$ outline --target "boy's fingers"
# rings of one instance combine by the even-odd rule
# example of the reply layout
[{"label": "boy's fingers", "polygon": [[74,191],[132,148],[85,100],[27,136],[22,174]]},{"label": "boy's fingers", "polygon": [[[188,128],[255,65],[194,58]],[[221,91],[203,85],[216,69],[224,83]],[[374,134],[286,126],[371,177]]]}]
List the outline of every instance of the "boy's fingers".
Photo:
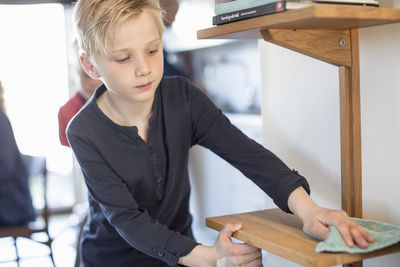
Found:
[{"label": "boy's fingers", "polygon": [[374,239],[370,236],[368,232],[353,220],[352,220],[350,224],[344,225],[338,229],[342,237],[345,242],[349,247],[353,247],[355,242],[358,246],[362,248],[366,248],[368,247],[368,243],[373,243]]},{"label": "boy's fingers", "polygon": [[[241,255],[236,257],[237,263],[241,266],[246,266],[251,263],[255,264],[256,262],[261,263],[261,256],[262,258],[261,252],[258,248],[256,251],[247,254]],[[259,265],[254,265],[257,266]]]},{"label": "boy's fingers", "polygon": [[321,238],[324,240],[325,240],[329,237],[330,231],[328,227],[318,221],[316,221],[307,229],[306,230],[311,234]]},{"label": "boy's fingers", "polygon": [[230,238],[233,234],[235,232],[241,228],[242,226],[242,224],[240,223],[235,224],[229,223],[227,223],[220,232],[218,238],[219,239],[225,240],[229,239],[230,241]]},{"label": "boy's fingers", "polygon": [[368,244],[358,229],[352,228],[350,231],[352,235],[353,239],[360,248],[367,248],[368,246]]},{"label": "boy's fingers", "polygon": [[235,243],[234,242],[232,251],[233,255],[238,256],[242,256],[253,253],[259,251],[259,249],[258,248],[248,244],[244,243]]},{"label": "boy's fingers", "polygon": [[365,239],[365,241],[366,239],[368,243],[374,243],[375,240],[374,239],[364,228],[362,234]]},{"label": "boy's fingers", "polygon": [[339,230],[339,232],[342,237],[342,238],[348,247],[354,247],[354,244],[352,235],[350,231],[351,231],[350,227],[344,224],[342,224],[335,227]]},{"label": "boy's fingers", "polygon": [[361,235],[364,240],[368,243],[373,243],[374,241],[373,237],[360,225],[357,224],[357,228]]},{"label": "boy's fingers", "polygon": [[263,266],[262,262],[262,258],[260,255],[260,257],[254,260],[246,265],[244,266],[249,267],[261,267]]},{"label": "boy's fingers", "polygon": [[262,263],[262,259],[260,256],[259,258],[255,259],[252,261],[246,264],[240,265],[238,266],[249,267],[258,267],[263,266]]},{"label": "boy's fingers", "polygon": [[356,227],[352,228],[351,231],[353,238],[358,246],[362,248],[366,248],[368,247],[368,243],[373,243],[374,241],[374,240],[370,234],[361,226],[357,224]]}]

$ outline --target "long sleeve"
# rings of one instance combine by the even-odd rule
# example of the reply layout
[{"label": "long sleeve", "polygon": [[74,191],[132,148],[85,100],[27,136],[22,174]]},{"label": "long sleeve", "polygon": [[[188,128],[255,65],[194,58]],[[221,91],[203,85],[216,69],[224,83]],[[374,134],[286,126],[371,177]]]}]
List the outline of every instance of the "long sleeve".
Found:
[{"label": "long sleeve", "polygon": [[310,192],[308,183],[304,178],[288,168],[277,156],[253,140],[249,138],[233,125],[229,120],[200,90],[193,87],[191,97],[191,110],[193,134],[192,137],[192,144],[199,144],[211,150],[241,171],[244,175],[250,179],[272,198],[276,205],[286,212],[290,212],[287,203],[290,193],[299,186],[303,186],[308,193]]}]

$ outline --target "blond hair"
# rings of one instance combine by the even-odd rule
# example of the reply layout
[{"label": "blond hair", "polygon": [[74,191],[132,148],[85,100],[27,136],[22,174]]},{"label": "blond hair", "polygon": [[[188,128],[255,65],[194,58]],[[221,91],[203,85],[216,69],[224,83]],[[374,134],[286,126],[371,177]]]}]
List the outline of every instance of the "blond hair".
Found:
[{"label": "blond hair", "polygon": [[115,28],[117,26],[125,22],[134,16],[136,16],[143,12],[144,9],[149,9],[154,16],[155,22],[161,36],[164,31],[164,27],[162,17],[163,12],[160,8],[158,0],[79,0],[76,5],[73,12],[78,42],[81,52],[86,53],[89,57],[93,57],[95,55],[106,53],[110,48],[110,34]]}]

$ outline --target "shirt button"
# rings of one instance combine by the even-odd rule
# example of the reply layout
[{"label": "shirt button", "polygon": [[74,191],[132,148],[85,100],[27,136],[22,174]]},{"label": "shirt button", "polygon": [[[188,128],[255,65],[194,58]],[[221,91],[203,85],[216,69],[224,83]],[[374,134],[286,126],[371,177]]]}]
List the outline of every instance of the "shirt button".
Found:
[{"label": "shirt button", "polygon": [[157,176],[156,179],[156,181],[159,185],[162,181],[162,177],[161,176]]},{"label": "shirt button", "polygon": [[161,250],[158,251],[158,256],[163,257],[164,256],[164,252]]}]

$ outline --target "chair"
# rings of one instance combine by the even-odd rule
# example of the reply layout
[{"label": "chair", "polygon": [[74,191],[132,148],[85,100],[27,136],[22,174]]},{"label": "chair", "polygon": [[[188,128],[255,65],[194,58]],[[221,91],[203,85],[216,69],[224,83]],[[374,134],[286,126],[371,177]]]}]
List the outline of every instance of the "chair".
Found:
[{"label": "chair", "polygon": [[76,226],[78,229],[77,234],[78,232],[75,249],[76,249],[76,254],[75,258],[74,267],[79,267],[81,266],[80,257],[80,243],[82,238],[83,230],[88,218],[88,206],[87,208],[88,203],[82,203],[74,206],[73,210],[73,214],[72,215],[70,215],[75,217],[77,222]]},{"label": "chair", "polygon": [[[28,171],[29,178],[41,176],[42,184],[42,194],[44,205],[42,210],[37,211],[37,215],[35,221],[29,223],[24,225],[0,227],[0,238],[7,237],[12,237],[16,253],[16,257],[15,262],[16,260],[18,267],[20,259],[18,251],[17,243],[16,241],[18,237],[24,237],[29,239],[46,245],[49,247],[50,251],[49,255],[51,259],[53,266],[55,266],[53,256],[51,245],[53,241],[49,234],[48,228],[49,222],[49,211],[47,203],[47,176],[46,157],[37,157],[22,155],[23,159]],[[33,239],[33,235],[37,233],[44,233],[47,240],[43,241],[41,240]]]}]

